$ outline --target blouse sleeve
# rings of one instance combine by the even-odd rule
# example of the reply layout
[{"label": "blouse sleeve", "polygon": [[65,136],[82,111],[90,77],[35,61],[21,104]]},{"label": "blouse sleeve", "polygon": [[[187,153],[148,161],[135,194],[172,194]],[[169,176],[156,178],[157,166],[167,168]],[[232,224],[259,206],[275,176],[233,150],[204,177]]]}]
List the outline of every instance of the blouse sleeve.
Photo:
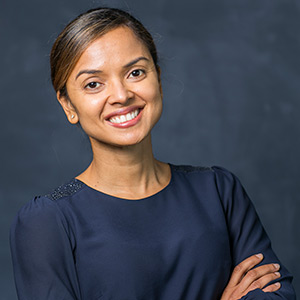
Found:
[{"label": "blouse sleeve", "polygon": [[266,300],[269,299],[284,299],[291,300],[296,299],[294,290],[291,283],[292,277],[276,256],[272,249],[270,241],[261,223],[253,205],[237,177],[225,169],[218,167],[213,167],[215,174],[216,182],[221,199],[222,199],[227,222],[228,229],[230,237],[231,250],[234,267],[249,256],[259,253],[263,253],[264,258],[261,264],[275,263],[279,263],[281,267],[280,271],[281,278],[272,282],[280,281],[281,287],[278,291],[270,293],[264,293],[260,288],[253,291],[242,297],[243,300],[262,299]]},{"label": "blouse sleeve", "polygon": [[12,224],[10,234],[10,242],[14,272],[15,281],[19,300],[80,300],[80,295],[72,249],[74,249],[71,231],[62,213],[58,208],[57,203],[45,197],[36,197],[23,207],[17,215]]}]

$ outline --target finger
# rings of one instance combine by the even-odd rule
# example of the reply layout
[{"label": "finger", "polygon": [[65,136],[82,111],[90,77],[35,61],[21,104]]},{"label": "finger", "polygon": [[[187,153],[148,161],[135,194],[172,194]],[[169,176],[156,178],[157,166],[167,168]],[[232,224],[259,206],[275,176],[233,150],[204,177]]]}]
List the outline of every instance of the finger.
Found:
[{"label": "finger", "polygon": [[277,283],[275,283],[267,287],[262,290],[264,292],[274,292],[280,289],[281,285],[278,281]]},{"label": "finger", "polygon": [[262,261],[263,257],[263,255],[261,254],[258,254],[251,256],[244,260],[239,264],[235,267],[232,273],[228,286],[235,286],[239,283],[240,283],[246,273],[255,266]]},{"label": "finger", "polygon": [[279,277],[280,277],[280,273],[275,272],[279,270],[280,266],[277,264],[267,264],[254,268],[247,272],[247,273],[242,280],[240,285],[242,289],[250,291],[256,288],[262,288],[271,281]]},{"label": "finger", "polygon": [[274,272],[276,273],[271,273],[263,276],[257,280],[253,282],[245,292],[248,293],[258,288],[261,289],[271,282],[272,281],[277,279],[281,276],[279,272]]}]

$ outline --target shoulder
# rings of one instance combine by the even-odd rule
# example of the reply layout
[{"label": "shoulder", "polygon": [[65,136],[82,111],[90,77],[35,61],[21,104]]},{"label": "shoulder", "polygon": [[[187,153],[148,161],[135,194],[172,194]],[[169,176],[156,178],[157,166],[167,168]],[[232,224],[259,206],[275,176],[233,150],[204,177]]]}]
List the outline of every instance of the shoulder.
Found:
[{"label": "shoulder", "polygon": [[236,176],[231,172],[225,168],[218,166],[213,166],[209,167],[205,166],[180,165],[175,165],[171,164],[171,169],[172,167],[173,172],[184,175],[201,176],[210,177],[214,178],[214,179],[224,183],[228,183],[232,182],[236,180]]},{"label": "shoulder", "polygon": [[219,166],[203,166],[185,165],[180,165],[170,164],[171,168],[176,171],[179,172],[187,173],[204,172],[208,171],[217,173],[232,174],[230,171],[223,167]]},{"label": "shoulder", "polygon": [[35,196],[32,200],[25,204],[21,209],[19,213],[22,213],[30,211],[34,211],[47,210],[49,211],[57,209],[57,203],[64,199],[68,199],[74,196],[85,186],[84,183],[74,178],[69,181],[55,188],[48,193],[44,195]]},{"label": "shoulder", "polygon": [[82,182],[75,179],[73,179],[68,182],[54,189],[50,192],[48,194],[36,196],[32,199],[26,203],[20,208],[15,217],[12,224],[13,227],[17,225],[36,226],[40,224],[49,224],[59,222],[65,223],[65,217],[63,211],[63,207],[60,200],[64,199],[68,201],[73,196],[82,189],[84,185]]},{"label": "shoulder", "polygon": [[234,188],[238,183],[240,186],[240,182],[236,175],[227,169],[223,167],[217,166],[213,166],[212,169],[214,173],[215,179],[218,186],[221,190],[225,189],[227,187]]},{"label": "shoulder", "polygon": [[221,202],[225,212],[231,212],[234,208],[241,211],[244,210],[248,210],[252,204],[243,186],[237,176],[233,173],[225,168],[218,166],[206,167],[178,166],[173,170],[177,169],[180,175],[180,182],[185,182],[196,191],[200,191],[206,195],[210,200],[215,199]]},{"label": "shoulder", "polygon": [[225,196],[229,196],[237,188],[241,187],[241,184],[238,178],[230,171],[225,168],[218,166],[205,167],[201,166],[181,165],[171,165],[172,171],[181,182],[185,181],[198,188],[201,188],[207,190],[215,190],[219,195],[222,199]]},{"label": "shoulder", "polygon": [[11,231],[19,232],[23,233],[28,231],[35,232],[38,230],[42,230],[43,226],[51,227],[53,223],[57,223],[60,220],[64,220],[63,215],[55,202],[44,196],[35,196],[34,198],[26,203],[20,208],[15,217],[12,223],[11,227]]}]

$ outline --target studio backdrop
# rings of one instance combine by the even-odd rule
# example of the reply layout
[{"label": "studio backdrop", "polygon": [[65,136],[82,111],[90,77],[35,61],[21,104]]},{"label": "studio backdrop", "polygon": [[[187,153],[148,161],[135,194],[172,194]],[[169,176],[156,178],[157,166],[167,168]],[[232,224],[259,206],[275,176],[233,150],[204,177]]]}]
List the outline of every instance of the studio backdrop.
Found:
[{"label": "studio backdrop", "polygon": [[50,82],[49,53],[53,42],[57,35],[69,21],[82,12],[98,6],[110,6],[125,9],[142,21],[153,35],[159,51],[162,78],[164,109],[163,115],[153,132],[153,142],[155,154],[158,159],[175,164],[188,164],[206,166],[218,165],[227,168],[240,178],[255,206],[263,224],[271,238],[275,252],[294,276],[294,286],[299,296],[300,289],[300,203],[299,198],[300,172],[300,2],[289,0],[160,0],[86,1],[82,0],[46,1],[35,0],[19,1],[2,0],[0,4],[0,46],[1,129],[0,232],[1,236],[0,251],[0,300],[16,300],[8,238],[10,225],[19,208],[35,196],[45,194],[83,171],[91,161],[91,152],[87,138],[79,128],[68,123],[58,103]]}]

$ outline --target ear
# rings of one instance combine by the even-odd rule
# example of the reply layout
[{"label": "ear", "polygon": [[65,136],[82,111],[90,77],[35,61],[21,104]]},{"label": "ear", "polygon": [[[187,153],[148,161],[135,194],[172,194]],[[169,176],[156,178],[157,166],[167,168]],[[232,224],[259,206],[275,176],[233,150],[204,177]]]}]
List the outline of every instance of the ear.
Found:
[{"label": "ear", "polygon": [[68,96],[62,96],[58,90],[57,95],[57,99],[62,107],[65,113],[68,120],[71,124],[75,124],[79,121],[77,113],[75,108],[71,102]]}]

